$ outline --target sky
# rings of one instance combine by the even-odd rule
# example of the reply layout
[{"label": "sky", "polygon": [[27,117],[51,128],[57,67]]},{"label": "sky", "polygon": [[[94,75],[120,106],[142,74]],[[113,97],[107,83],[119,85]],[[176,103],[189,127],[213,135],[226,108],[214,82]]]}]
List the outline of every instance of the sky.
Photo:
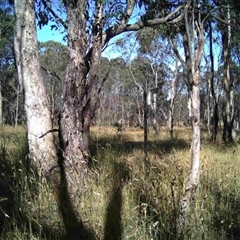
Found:
[{"label": "sky", "polygon": [[[64,36],[60,31],[52,30],[51,29],[51,25],[55,24],[53,22],[49,22],[48,25],[42,27],[41,29],[37,28],[37,34],[38,40],[39,42],[43,42],[47,41],[52,40],[59,42],[65,45],[68,44],[62,40]],[[120,35],[110,40],[109,44],[109,47],[105,49],[102,53],[102,57],[105,57],[111,59],[119,57],[122,57],[122,53],[116,48],[115,41],[123,36]],[[139,18],[140,9],[135,9],[133,13],[133,17],[130,19],[129,23],[131,23],[136,22]],[[134,58],[135,55],[132,55],[131,58]],[[129,51],[132,49],[128,49]]]},{"label": "sky", "polygon": [[55,30],[51,30],[51,22],[50,24],[43,27],[41,29],[37,28],[37,34],[38,40],[39,42],[43,42],[47,41],[52,40],[59,42],[63,43],[61,44],[67,44],[65,43],[64,43],[63,38],[64,35],[60,33],[61,32]]},{"label": "sky", "polygon": [[[59,42],[65,45],[67,44],[63,39],[64,35],[58,31],[54,30],[51,30],[51,22],[50,24],[41,28],[42,29],[37,28],[37,33],[38,41],[41,42],[45,42],[51,40]],[[115,49],[114,44],[113,44],[115,40],[114,39],[108,44],[110,45],[102,54],[103,57],[106,57],[110,59],[119,57],[120,55],[121,57],[121,53]]]}]

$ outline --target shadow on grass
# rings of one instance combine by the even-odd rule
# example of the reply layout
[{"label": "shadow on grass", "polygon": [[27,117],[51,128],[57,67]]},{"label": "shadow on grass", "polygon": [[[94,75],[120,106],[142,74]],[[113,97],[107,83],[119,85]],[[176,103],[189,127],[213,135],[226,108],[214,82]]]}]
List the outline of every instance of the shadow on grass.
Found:
[{"label": "shadow on grass", "polygon": [[9,162],[6,161],[6,154],[5,148],[1,147],[0,158],[0,187],[1,191],[0,196],[0,230],[3,231],[5,224],[8,219],[8,218],[13,216],[14,200],[14,196],[12,191],[11,188],[14,187],[13,180],[12,175],[13,177],[13,171],[11,167],[10,165],[9,167]]},{"label": "shadow on grass", "polygon": [[[128,154],[134,151],[135,150],[140,150],[144,151],[144,142],[142,141],[130,141],[127,136],[119,136],[117,135],[113,137],[101,137],[97,139],[93,139],[93,137],[90,141],[90,152],[92,157],[96,156],[107,148],[110,148],[120,154]],[[177,150],[186,149],[190,148],[190,142],[182,139],[173,138],[175,139],[157,140],[149,140],[148,143],[148,152],[151,152],[161,156],[171,153],[172,150]],[[90,158],[90,162],[91,164],[91,160]]]},{"label": "shadow on grass", "polygon": [[63,165],[61,165],[61,182],[60,187],[58,190],[58,204],[59,210],[63,220],[64,225],[66,230],[66,235],[60,239],[65,240],[82,240],[91,239],[91,240],[95,239],[93,231],[90,229],[85,227],[82,221],[80,216],[73,206],[72,200],[69,193],[68,184],[66,176],[66,172]]},{"label": "shadow on grass", "polygon": [[118,240],[122,239],[122,221],[121,217],[122,207],[122,189],[125,183],[128,181],[129,177],[129,171],[127,167],[122,163],[114,163],[112,176],[113,174],[113,180],[111,194],[108,206],[107,206],[105,222],[104,235],[104,240],[111,240],[115,239]]},{"label": "shadow on grass", "polygon": [[21,142],[15,153],[10,156],[7,150],[7,146],[2,145],[0,149],[0,187],[1,191],[0,196],[0,212],[1,236],[13,236],[16,231],[21,235],[30,239],[36,237],[40,239],[57,240],[61,239],[63,231],[61,230],[54,229],[43,219],[38,222],[33,220],[34,217],[30,213],[27,205],[23,204],[38,196],[38,184],[39,180],[36,173],[30,163],[30,160],[26,157],[27,153],[26,139],[21,139]]},{"label": "shadow on grass", "polygon": [[[180,182],[173,180],[167,179],[168,176],[161,174],[161,170],[151,163],[151,167],[154,172],[150,172],[149,178],[144,182],[137,184],[134,189],[136,198],[135,200],[138,212],[138,222],[139,226],[146,235],[151,239],[163,239],[176,240],[180,239],[177,232],[178,205],[179,199],[174,189],[175,187],[180,188]],[[169,193],[166,193],[166,188],[165,190],[161,188],[161,184],[167,184],[168,182]],[[154,176],[158,176],[158,178],[151,178]]]},{"label": "shadow on grass", "polygon": [[[95,239],[91,230],[92,229],[85,228],[72,207],[65,176],[64,171],[62,171],[61,186],[60,191],[57,191],[59,212],[61,213],[62,219],[65,229],[61,226],[56,225],[54,226],[49,225],[48,220],[39,211],[39,216],[32,216],[33,213],[29,212],[29,206],[24,205],[32,200],[37,199],[39,192],[39,180],[37,176],[37,173],[27,157],[28,150],[26,142],[26,138],[25,134],[17,136],[14,134],[4,136],[0,135],[0,190],[0,238],[6,239],[6,236],[14,236],[14,231],[28,239],[37,238],[35,239],[60,240],[58,239],[64,240],[87,239],[86,235],[91,239]],[[15,143],[14,150],[8,151],[8,147],[10,146],[12,141]]]},{"label": "shadow on grass", "polygon": [[215,208],[210,210],[212,215],[211,220],[212,227],[217,235],[218,239],[224,239],[239,240],[240,232],[240,224],[239,226],[240,220],[240,196],[238,187],[234,185],[234,180],[233,185],[229,184],[227,188],[220,189],[218,184],[213,184],[206,181],[204,178],[202,181],[203,185],[205,181],[205,187],[209,192],[209,196],[213,196],[213,201],[212,199],[211,207]]}]

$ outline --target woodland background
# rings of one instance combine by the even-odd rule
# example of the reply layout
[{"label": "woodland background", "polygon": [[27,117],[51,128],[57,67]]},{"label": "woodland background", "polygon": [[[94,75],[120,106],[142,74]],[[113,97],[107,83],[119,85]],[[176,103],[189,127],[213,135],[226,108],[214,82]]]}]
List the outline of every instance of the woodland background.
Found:
[{"label": "woodland background", "polygon": [[[240,90],[239,14],[240,6],[236,1],[118,1],[23,1],[15,1],[15,10],[11,2],[0,0],[0,7],[0,153],[0,184],[1,188],[0,209],[1,239],[196,239],[237,239],[240,233],[239,156]],[[48,41],[36,43],[36,25],[40,28],[50,23],[52,28],[63,32],[63,42]],[[29,104],[29,99],[43,104],[50,114],[51,128],[42,129],[30,117],[29,112],[36,117],[42,111]],[[54,137],[50,140],[57,149],[40,144],[50,134]],[[67,15],[68,22],[57,18],[56,13]],[[37,94],[46,89],[46,98]],[[40,130],[35,137],[30,136],[35,129]],[[20,16],[25,16],[28,21],[22,24]],[[29,30],[32,39],[23,38]],[[37,90],[36,94],[29,95],[31,88]],[[35,78],[42,88],[30,81]],[[23,75],[30,69],[34,75]],[[18,49],[19,42],[26,52]],[[110,53],[119,56],[113,58]]]}]

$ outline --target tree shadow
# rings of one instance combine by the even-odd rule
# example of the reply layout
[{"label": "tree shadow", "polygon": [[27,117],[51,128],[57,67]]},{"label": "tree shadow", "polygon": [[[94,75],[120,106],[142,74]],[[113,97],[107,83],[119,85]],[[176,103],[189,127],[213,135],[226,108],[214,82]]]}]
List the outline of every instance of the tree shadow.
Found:
[{"label": "tree shadow", "polygon": [[61,175],[61,181],[60,185],[57,190],[58,200],[58,205],[66,231],[66,235],[64,236],[63,236],[62,240],[80,240],[91,239],[95,239],[93,231],[85,226],[77,210],[73,206],[71,197],[69,193],[68,186],[64,165],[60,163]]},{"label": "tree shadow", "polygon": [[205,180],[205,185],[206,191],[209,191],[209,195],[213,197],[213,202],[210,206],[214,208],[213,212],[211,209],[210,211],[212,214],[211,219],[211,223],[214,230],[218,236],[220,240],[224,235],[227,239],[238,240],[240,235],[240,214],[239,216],[240,208],[240,202],[239,189],[235,185],[231,190],[231,185],[226,189],[220,189],[219,184],[214,184],[203,178],[202,185],[203,185]]},{"label": "tree shadow", "polygon": [[[23,198],[27,202],[32,200],[30,199],[38,198],[40,178],[39,178],[37,169],[33,165],[30,159],[26,157],[28,152],[25,136],[16,138],[15,134],[13,137],[7,136],[12,141],[14,136],[15,144],[19,144],[18,148],[12,153],[10,155],[7,149],[8,142],[0,145],[0,216],[0,235],[8,234],[8,232],[13,232],[17,230],[29,238],[36,236],[40,239],[57,240],[94,239],[95,239],[92,229],[86,228],[79,217],[71,204],[64,168],[57,168],[59,179],[56,180],[57,185],[51,186],[55,194],[58,207],[65,229],[59,226],[54,227],[49,225],[47,219],[40,219],[36,221],[29,211],[28,206],[20,206],[23,204],[21,198]],[[25,191],[29,193],[31,196],[24,195]],[[9,140],[4,138],[4,142]],[[40,183],[43,184],[50,184],[48,183]]]},{"label": "tree shadow", "polygon": [[14,185],[12,181],[13,172],[9,163],[5,160],[6,158],[6,153],[4,149],[2,147],[0,155],[0,187],[1,191],[0,196],[0,231],[2,232],[4,228],[5,224],[8,219],[9,218],[13,216],[14,202],[14,195],[12,191],[11,190],[14,186],[12,185]]},{"label": "tree shadow", "polygon": [[122,207],[122,189],[125,183],[128,181],[129,177],[129,171],[127,167],[123,163],[119,163],[115,162],[113,168],[113,180],[111,192],[112,193],[110,197],[108,206],[106,210],[105,224],[104,233],[104,240],[118,240],[122,239],[122,221],[121,217]]},{"label": "tree shadow", "polygon": [[[90,140],[90,144],[89,151],[92,158],[89,158],[89,162],[90,168],[93,164],[95,167],[96,163],[93,159],[95,156],[99,156],[99,154],[107,148],[110,147],[111,149],[112,150],[124,155],[131,153],[135,150],[140,150],[144,151],[144,142],[142,141],[132,141],[126,136],[121,136],[121,138],[117,135],[113,137],[100,137],[97,139],[91,138]],[[147,149],[149,153],[153,153],[157,155],[158,156],[162,157],[172,152],[172,150],[180,150],[189,149],[191,144],[191,142],[183,139],[173,138],[174,139],[158,140],[149,140]]]},{"label": "tree shadow", "polygon": [[[0,196],[0,234],[5,234],[8,232],[15,231],[16,227],[20,232],[24,233],[28,232],[29,238],[33,235],[39,236],[43,239],[59,239],[61,233],[50,227],[42,222],[41,225],[41,231],[39,231],[39,224],[31,220],[29,216],[29,212],[25,211],[24,207],[21,207],[20,198],[23,197],[23,193],[21,192],[23,187],[23,177],[26,181],[24,182],[29,186],[29,191],[32,190],[32,197],[38,193],[37,183],[33,183],[30,179],[36,178],[37,173],[31,165],[29,161],[30,161],[26,156],[28,151],[24,140],[20,136],[19,139],[15,138],[17,144],[20,138],[24,142],[11,157],[5,145],[1,145],[0,150],[0,187],[1,191]],[[15,158],[14,154],[19,155]]]}]

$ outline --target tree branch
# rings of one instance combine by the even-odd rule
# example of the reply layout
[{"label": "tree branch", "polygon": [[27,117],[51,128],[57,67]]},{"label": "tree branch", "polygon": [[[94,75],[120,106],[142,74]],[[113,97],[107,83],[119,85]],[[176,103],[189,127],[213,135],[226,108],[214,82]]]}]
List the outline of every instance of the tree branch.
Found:
[{"label": "tree branch", "polygon": [[53,16],[56,20],[56,21],[60,22],[65,29],[65,30],[67,29],[67,25],[55,12],[49,5],[49,4],[46,0],[42,0],[42,2],[44,6]]},{"label": "tree branch", "polygon": [[55,77],[62,82],[62,79],[55,73],[57,72],[52,72],[48,70],[42,66],[40,66],[41,68],[42,69],[47,73]]},{"label": "tree branch", "polygon": [[[183,19],[184,15],[184,12],[180,13],[183,8],[188,8],[190,4],[190,0],[185,4],[181,5],[178,7],[172,12],[166,16],[161,18],[157,18],[149,20],[141,20],[133,24],[128,24],[129,18],[130,18],[129,14],[131,14],[133,10],[136,1],[134,0],[128,0],[128,5],[127,7],[123,18],[119,24],[109,28],[103,33],[102,41],[102,45],[103,47],[114,37],[124,32],[131,31],[137,31],[145,27],[155,26],[161,24],[167,23],[168,24],[175,24]],[[175,14],[179,14],[178,16],[173,19],[171,19]]]}]

